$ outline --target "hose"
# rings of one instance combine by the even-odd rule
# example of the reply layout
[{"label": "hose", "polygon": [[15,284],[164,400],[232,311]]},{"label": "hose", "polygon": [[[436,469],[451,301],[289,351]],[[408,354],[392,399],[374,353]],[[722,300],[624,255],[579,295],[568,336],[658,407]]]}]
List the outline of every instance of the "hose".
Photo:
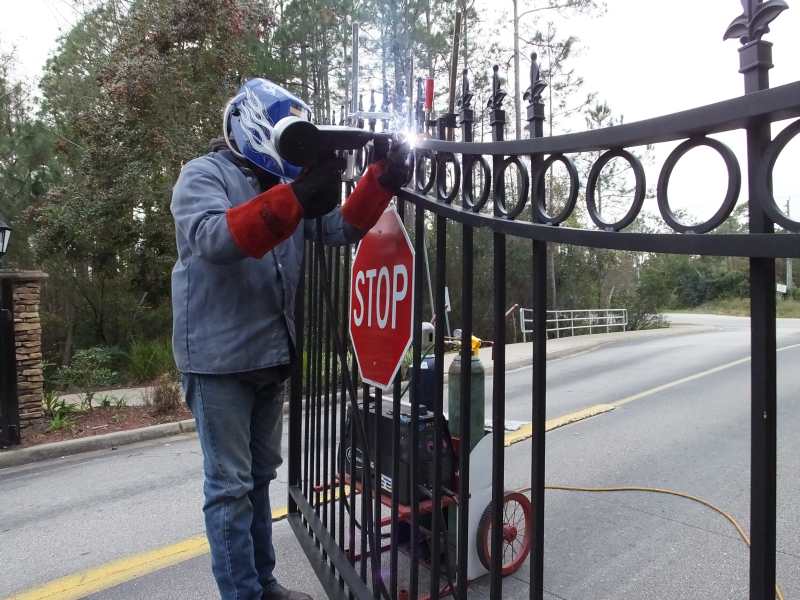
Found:
[{"label": "hose", "polygon": [[[589,487],[558,485],[545,485],[546,490],[566,491],[596,493],[621,492],[635,492],[656,493],[674,496],[690,500],[700,504],[716,512],[722,516],[735,528],[741,539],[750,548],[750,538],[735,518],[729,513],[725,511],[708,501],[693,495],[677,491],[664,488],[630,486],[608,487]],[[775,590],[775,595],[778,600],[785,600],[782,592],[776,583]],[[530,487],[517,490],[522,493],[532,491]]]}]

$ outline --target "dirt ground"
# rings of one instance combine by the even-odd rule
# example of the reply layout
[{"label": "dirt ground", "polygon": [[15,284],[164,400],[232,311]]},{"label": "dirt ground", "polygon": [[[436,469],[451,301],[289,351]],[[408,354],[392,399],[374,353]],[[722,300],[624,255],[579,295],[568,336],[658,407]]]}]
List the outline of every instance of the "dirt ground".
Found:
[{"label": "dirt ground", "polygon": [[155,414],[152,407],[137,406],[133,407],[96,407],[90,410],[72,413],[69,424],[58,430],[49,431],[50,423],[46,420],[38,424],[23,429],[21,447],[27,447],[40,444],[93,436],[118,431],[129,430],[164,423],[188,419],[192,417],[191,412],[182,404],[178,409],[164,414]]}]

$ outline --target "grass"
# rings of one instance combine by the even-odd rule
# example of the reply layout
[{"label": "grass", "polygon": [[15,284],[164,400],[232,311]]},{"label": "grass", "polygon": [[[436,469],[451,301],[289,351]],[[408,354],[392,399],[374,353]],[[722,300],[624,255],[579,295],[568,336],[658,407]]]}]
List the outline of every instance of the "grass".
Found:
[{"label": "grass", "polygon": [[[737,316],[750,316],[750,302],[748,298],[729,298],[717,300],[687,309],[676,309],[680,312],[715,314]],[[800,302],[792,299],[782,300],[780,298],[777,302],[777,316],[780,318],[800,318]]]}]

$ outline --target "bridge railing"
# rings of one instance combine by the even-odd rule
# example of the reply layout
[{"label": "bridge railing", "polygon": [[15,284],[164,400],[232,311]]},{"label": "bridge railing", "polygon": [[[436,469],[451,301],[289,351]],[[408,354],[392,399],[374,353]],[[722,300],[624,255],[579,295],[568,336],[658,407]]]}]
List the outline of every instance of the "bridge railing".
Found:
[{"label": "bridge railing", "polygon": [[[491,600],[503,599],[503,576],[512,570],[525,567],[531,600],[543,599],[547,396],[546,376],[548,257],[553,243],[624,251],[747,257],[750,265],[751,330],[750,511],[750,599],[767,600],[775,595],[776,537],[776,356],[775,257],[800,257],[800,223],[781,210],[772,194],[772,170],[781,151],[800,131],[800,81],[769,90],[772,45],[760,39],[783,2],[772,0],[769,11],[753,0],[725,34],[740,38],[740,72],[744,75],[745,95],[734,99],[641,122],[544,138],[543,80],[533,62],[527,117],[531,139],[505,141],[504,95],[496,67],[489,106],[492,142],[473,142],[475,116],[465,74],[458,111],[418,125],[432,136],[417,143],[415,176],[399,195],[396,206],[417,245],[416,273],[424,273],[424,238],[433,237],[433,314],[444,315],[449,243],[457,245],[460,288],[461,365],[470,364],[474,311],[475,231],[480,229],[492,235],[492,313],[494,335],[491,430],[474,436],[470,428],[472,384],[468,369],[463,369],[457,390],[458,427],[450,410],[452,437],[443,428],[445,319],[436,319],[433,349],[422,342],[424,285],[414,286],[413,358],[410,381],[397,380],[388,392],[360,383],[346,333],[351,248],[331,248],[309,241],[297,313],[299,360],[294,372],[290,411],[289,452],[290,523],[330,598],[345,598],[467,598],[469,581],[487,573]],[[508,501],[505,464],[507,238],[530,241],[532,366],[532,428],[529,491],[529,516],[523,529],[507,527],[501,507]],[[667,190],[675,166],[688,151],[701,145],[715,151],[726,165],[727,179],[718,210],[705,221],[687,222],[675,212]],[[645,233],[629,230],[641,213],[647,188],[645,170],[635,152],[637,146],[680,141],[661,167],[656,188],[660,218],[670,233]],[[626,214],[612,220],[603,211],[597,194],[603,168],[613,159],[626,160],[636,181]],[[748,233],[715,233],[729,218],[741,194],[743,170],[747,175]],[[558,162],[566,169],[569,184],[565,202],[558,206],[546,193],[547,173]],[[746,134],[747,154],[742,162],[716,135],[733,130]],[[579,153],[594,155],[583,194],[574,158]],[[586,228],[565,226],[581,199],[592,224]],[[529,559],[506,564],[517,535],[530,552]],[[426,392],[421,383],[431,349],[434,356],[433,383]],[[386,431],[363,423],[385,411],[390,425]],[[786,119],[796,119],[773,137],[773,124]],[[447,224],[458,224],[455,243],[448,236]],[[424,425],[433,423],[431,438],[423,437]],[[476,549],[476,526],[482,537]]]},{"label": "bridge railing", "polygon": [[[556,339],[567,333],[571,336],[596,333],[597,332],[626,331],[628,324],[628,309],[580,309],[576,310],[547,310],[547,334],[553,334]],[[533,323],[534,309],[520,307],[519,312],[520,329],[524,342],[528,342],[528,336],[533,333]]]}]

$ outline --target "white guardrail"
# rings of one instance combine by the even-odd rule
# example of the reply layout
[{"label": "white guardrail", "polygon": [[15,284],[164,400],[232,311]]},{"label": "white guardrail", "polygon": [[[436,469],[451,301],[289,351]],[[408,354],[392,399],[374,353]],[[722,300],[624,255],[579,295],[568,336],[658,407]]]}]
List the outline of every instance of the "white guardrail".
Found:
[{"label": "white guardrail", "polygon": [[[569,336],[600,332],[625,331],[628,324],[628,309],[585,309],[581,310],[557,310],[547,311],[547,333],[554,333],[556,337],[561,337],[564,332],[569,332]],[[520,327],[524,342],[527,342],[527,336],[532,333],[533,309],[519,308]]]}]

